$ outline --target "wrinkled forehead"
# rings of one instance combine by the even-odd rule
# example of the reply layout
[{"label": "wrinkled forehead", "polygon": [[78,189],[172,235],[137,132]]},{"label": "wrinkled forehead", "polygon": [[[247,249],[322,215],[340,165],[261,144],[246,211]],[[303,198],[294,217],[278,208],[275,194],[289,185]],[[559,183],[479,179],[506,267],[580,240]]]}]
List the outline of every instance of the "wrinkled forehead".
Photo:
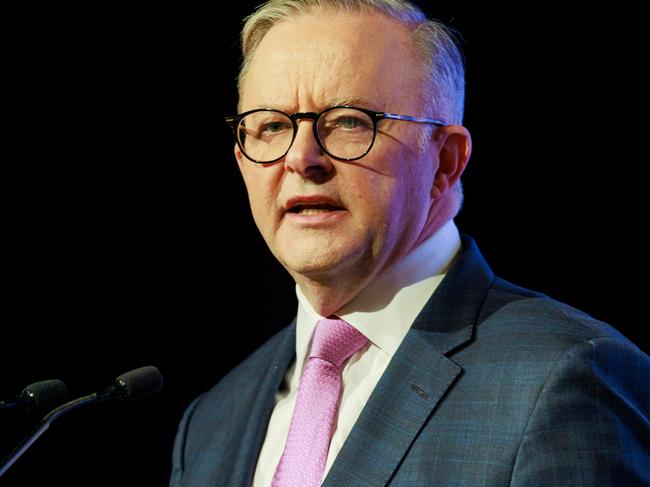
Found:
[{"label": "wrinkled forehead", "polygon": [[251,61],[242,88],[240,108],[246,110],[262,106],[287,109],[299,106],[303,109],[318,107],[333,99],[343,98],[375,100],[378,105],[395,104],[395,99],[402,99],[421,91],[420,67],[417,62],[417,53],[409,29],[397,20],[378,13],[352,13],[327,10],[306,14],[279,22],[270,29],[260,43]]}]

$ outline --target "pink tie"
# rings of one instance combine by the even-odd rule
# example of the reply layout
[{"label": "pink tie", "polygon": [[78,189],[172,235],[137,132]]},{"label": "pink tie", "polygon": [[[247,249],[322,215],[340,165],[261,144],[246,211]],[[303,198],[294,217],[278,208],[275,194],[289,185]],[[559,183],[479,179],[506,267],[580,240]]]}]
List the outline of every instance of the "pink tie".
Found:
[{"label": "pink tie", "polygon": [[314,334],[309,359],[304,369],[299,388],[286,445],[273,479],[272,487],[319,487],[322,482],[332,433],[334,428],[342,387],[341,371],[344,363],[367,343],[367,338],[345,321],[335,316],[319,321]]}]

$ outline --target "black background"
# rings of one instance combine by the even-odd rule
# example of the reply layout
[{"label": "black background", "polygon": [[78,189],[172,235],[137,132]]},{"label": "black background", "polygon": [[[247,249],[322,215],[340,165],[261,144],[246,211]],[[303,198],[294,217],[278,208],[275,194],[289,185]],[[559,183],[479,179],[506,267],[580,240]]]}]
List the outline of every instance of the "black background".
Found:
[{"label": "black background", "polygon": [[[3,279],[0,398],[12,397],[29,383],[48,378],[63,378],[75,396],[105,387],[120,373],[144,365],[158,365],[166,380],[163,392],[138,402],[101,404],[60,419],[16,464],[0,482],[6,486],[56,485],[165,485],[169,474],[172,442],[182,411],[189,403],[293,317],[295,306],[292,281],[274,260],[254,228],[232,153],[232,142],[222,116],[235,113],[239,20],[255,3],[237,2],[229,13],[189,7],[124,9],[96,7],[8,12],[2,18],[9,34],[3,72]],[[610,322],[647,352],[641,290],[646,277],[642,170],[647,162],[641,112],[641,73],[646,57],[634,19],[641,15],[623,6],[572,12],[551,6],[478,12],[465,8],[459,7],[427,11],[460,31],[467,59],[468,81],[466,124],[474,136],[474,153],[465,177],[466,204],[456,223],[476,240],[495,273],[518,284],[539,290]],[[38,418],[5,410],[0,418],[0,455],[6,454]]]}]

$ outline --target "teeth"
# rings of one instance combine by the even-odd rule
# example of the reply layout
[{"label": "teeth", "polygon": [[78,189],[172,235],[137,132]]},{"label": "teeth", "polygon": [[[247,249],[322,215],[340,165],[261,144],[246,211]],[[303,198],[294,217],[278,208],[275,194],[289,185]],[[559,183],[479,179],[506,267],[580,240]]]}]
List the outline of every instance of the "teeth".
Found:
[{"label": "teeth", "polygon": [[326,208],[321,209],[311,208],[305,208],[300,211],[301,214],[307,215],[311,215],[332,211],[329,209],[324,209]]}]

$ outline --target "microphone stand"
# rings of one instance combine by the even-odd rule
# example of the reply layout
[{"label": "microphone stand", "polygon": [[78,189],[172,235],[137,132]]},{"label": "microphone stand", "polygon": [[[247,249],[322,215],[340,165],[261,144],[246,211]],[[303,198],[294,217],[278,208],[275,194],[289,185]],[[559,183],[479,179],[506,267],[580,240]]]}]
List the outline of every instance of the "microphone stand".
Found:
[{"label": "microphone stand", "polygon": [[111,398],[115,392],[115,387],[109,387],[108,389],[79,398],[64,404],[56,408],[46,415],[39,423],[32,433],[25,438],[4,461],[0,469],[0,478],[32,445],[49,427],[51,423],[64,414],[81,407],[87,404],[100,402]]},{"label": "microphone stand", "polygon": [[31,434],[25,438],[5,460],[0,467],[0,478],[11,467],[49,427],[51,423],[64,414],[89,404],[101,402],[109,399],[118,398],[126,400],[138,399],[156,393],[162,386],[162,376],[155,366],[145,366],[125,373],[119,376],[112,385],[101,391],[68,402],[54,409],[43,418]]}]

